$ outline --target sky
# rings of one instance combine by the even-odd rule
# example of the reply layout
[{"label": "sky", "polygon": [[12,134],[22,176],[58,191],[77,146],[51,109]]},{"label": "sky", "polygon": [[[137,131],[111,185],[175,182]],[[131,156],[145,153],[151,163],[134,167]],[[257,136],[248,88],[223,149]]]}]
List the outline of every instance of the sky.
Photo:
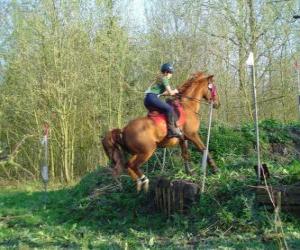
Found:
[{"label": "sky", "polygon": [[[144,8],[145,0],[128,0],[128,4],[127,1],[123,1],[125,2],[124,5],[127,6],[123,9],[121,14],[124,14],[125,17],[129,19],[128,22],[130,26],[136,30],[140,31],[145,29],[146,21],[145,13]],[[124,10],[126,10],[126,13],[124,13]]]}]

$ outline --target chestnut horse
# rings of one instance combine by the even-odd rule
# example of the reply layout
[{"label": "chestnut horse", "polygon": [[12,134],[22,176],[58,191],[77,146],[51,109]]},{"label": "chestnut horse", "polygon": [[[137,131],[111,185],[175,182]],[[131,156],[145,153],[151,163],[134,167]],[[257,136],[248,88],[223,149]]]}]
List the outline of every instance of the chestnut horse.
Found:
[{"label": "chestnut horse", "polygon": [[[213,75],[207,75],[202,72],[197,72],[189,79],[178,88],[179,93],[177,98],[182,106],[186,117],[186,121],[180,128],[184,134],[184,138],[166,138],[167,132],[160,123],[158,125],[149,117],[142,117],[131,121],[122,129],[114,129],[108,132],[102,140],[103,146],[107,155],[113,164],[113,174],[118,176],[124,167],[133,180],[137,182],[137,187],[138,193],[143,186],[145,191],[148,191],[149,181],[148,179],[138,168],[147,161],[153,154],[157,147],[168,147],[180,144],[186,172],[190,175],[189,162],[188,164],[189,156],[187,149],[187,141],[192,142],[200,152],[204,152],[205,146],[199,136],[198,132],[200,124],[198,113],[200,109],[201,100],[204,99],[208,102],[213,101],[213,108],[219,108],[219,98],[216,92],[212,93],[211,86],[215,89]],[[214,161],[208,153],[207,163],[212,167],[213,172],[217,172],[217,167]],[[128,161],[124,163],[124,151],[126,151],[131,155]]]}]

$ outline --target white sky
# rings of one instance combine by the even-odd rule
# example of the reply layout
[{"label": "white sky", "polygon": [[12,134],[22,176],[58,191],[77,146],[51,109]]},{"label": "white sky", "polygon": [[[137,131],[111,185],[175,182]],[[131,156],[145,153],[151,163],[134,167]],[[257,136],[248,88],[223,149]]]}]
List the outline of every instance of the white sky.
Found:
[{"label": "white sky", "polygon": [[[124,16],[127,16],[130,27],[134,28],[134,30],[144,30],[146,21],[144,7],[144,0],[128,0],[128,2],[127,7],[122,10],[119,10],[123,12]],[[124,13],[125,10],[128,13]]]}]

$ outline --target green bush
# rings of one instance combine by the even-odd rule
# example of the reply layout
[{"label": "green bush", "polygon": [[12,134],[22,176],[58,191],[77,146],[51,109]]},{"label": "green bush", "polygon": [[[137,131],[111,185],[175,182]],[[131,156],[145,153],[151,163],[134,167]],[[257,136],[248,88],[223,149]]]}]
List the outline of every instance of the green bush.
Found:
[{"label": "green bush", "polygon": [[291,137],[288,132],[288,126],[285,125],[275,120],[271,119],[267,120],[265,120],[261,122],[260,121],[259,127],[260,127],[262,131],[262,135],[267,142],[270,143],[286,143],[291,140]]},{"label": "green bush", "polygon": [[216,159],[225,158],[231,155],[242,156],[247,155],[252,146],[249,142],[241,132],[242,131],[230,128],[229,128],[217,126],[212,129],[212,133],[211,140],[209,147],[210,149],[214,154],[216,158]]}]

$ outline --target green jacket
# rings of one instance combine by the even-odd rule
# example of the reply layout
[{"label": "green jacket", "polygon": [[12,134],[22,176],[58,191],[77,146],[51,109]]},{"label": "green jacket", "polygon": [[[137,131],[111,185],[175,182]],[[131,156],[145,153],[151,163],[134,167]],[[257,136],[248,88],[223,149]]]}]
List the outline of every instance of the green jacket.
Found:
[{"label": "green jacket", "polygon": [[151,93],[159,95],[165,92],[166,91],[166,87],[170,85],[169,80],[167,77],[158,77],[154,84],[147,89],[146,94]]}]

